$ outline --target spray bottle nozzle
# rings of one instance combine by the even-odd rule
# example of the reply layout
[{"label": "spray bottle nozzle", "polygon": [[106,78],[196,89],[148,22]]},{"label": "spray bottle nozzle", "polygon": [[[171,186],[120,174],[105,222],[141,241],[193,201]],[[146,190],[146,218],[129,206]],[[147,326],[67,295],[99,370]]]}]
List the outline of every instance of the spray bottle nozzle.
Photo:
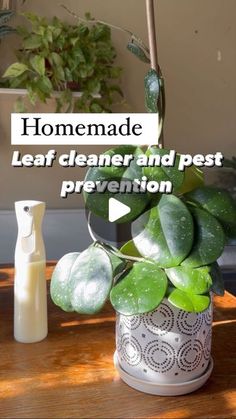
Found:
[{"label": "spray bottle nozzle", "polygon": [[27,200],[29,201],[20,201],[15,203],[15,206],[18,224],[19,231],[19,235],[24,238],[31,236],[33,232],[33,229],[40,225],[42,219],[44,214],[45,207],[45,203],[38,201],[33,201]]}]

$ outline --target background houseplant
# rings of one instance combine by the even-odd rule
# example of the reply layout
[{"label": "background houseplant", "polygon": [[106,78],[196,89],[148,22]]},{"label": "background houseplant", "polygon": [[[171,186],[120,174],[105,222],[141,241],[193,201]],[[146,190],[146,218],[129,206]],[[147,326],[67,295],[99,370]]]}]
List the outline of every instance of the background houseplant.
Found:
[{"label": "background houseplant", "polygon": [[[112,105],[122,93],[119,83],[121,72],[121,68],[115,65],[116,52],[111,41],[110,27],[100,24],[87,25],[86,21],[73,25],[68,24],[55,17],[52,21],[27,12],[26,17],[31,26],[30,30],[26,26],[18,28],[17,32],[21,38],[21,46],[16,54],[18,61],[10,66],[5,72],[3,86],[11,88],[26,88],[28,92],[28,98],[34,106],[37,100],[44,102],[53,96],[55,91],[62,92],[57,99],[57,112],[63,111],[72,112],[109,112]],[[17,109],[21,111],[25,110],[21,97],[17,104]],[[73,101],[73,91],[82,92],[82,96]],[[92,18],[87,14],[88,19]]]}]

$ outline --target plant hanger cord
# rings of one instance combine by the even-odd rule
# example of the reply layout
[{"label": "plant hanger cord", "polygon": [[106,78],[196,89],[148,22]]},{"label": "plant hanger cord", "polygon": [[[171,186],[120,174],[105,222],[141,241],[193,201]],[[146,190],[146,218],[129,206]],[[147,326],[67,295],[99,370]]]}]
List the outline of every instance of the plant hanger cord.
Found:
[{"label": "plant hanger cord", "polygon": [[[151,64],[151,68],[157,72],[158,76],[162,77],[161,76],[161,73],[160,68],[158,63],[157,40],[156,36],[155,13],[154,4],[154,0],[146,0],[146,6],[147,22],[148,32],[149,44]],[[160,114],[159,128],[158,137],[158,144],[160,148],[164,148],[163,125],[163,115],[161,111]],[[163,99],[165,98],[160,97],[161,103],[161,109],[163,112]]]}]

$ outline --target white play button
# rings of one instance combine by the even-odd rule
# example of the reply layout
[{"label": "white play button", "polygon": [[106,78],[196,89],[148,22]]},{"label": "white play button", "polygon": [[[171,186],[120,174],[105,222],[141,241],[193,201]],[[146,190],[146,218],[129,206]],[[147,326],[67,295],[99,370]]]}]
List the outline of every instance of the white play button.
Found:
[{"label": "white play button", "polygon": [[113,198],[110,198],[109,201],[109,220],[110,222],[114,222],[123,217],[131,212],[131,208],[117,200]]}]

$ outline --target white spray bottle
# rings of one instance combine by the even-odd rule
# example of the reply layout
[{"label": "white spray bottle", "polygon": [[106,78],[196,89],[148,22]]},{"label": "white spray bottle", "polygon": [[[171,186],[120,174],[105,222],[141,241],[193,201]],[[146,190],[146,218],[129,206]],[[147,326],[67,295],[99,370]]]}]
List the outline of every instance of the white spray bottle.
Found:
[{"label": "white spray bottle", "polygon": [[45,208],[45,203],[37,201],[20,201],[15,203],[15,208],[18,225],[18,235],[15,253],[15,272],[14,295],[14,336],[17,341],[24,343],[33,343],[43,340],[47,335],[48,331],[47,308],[47,294],[45,269],[46,271],[45,250],[41,229]]}]

